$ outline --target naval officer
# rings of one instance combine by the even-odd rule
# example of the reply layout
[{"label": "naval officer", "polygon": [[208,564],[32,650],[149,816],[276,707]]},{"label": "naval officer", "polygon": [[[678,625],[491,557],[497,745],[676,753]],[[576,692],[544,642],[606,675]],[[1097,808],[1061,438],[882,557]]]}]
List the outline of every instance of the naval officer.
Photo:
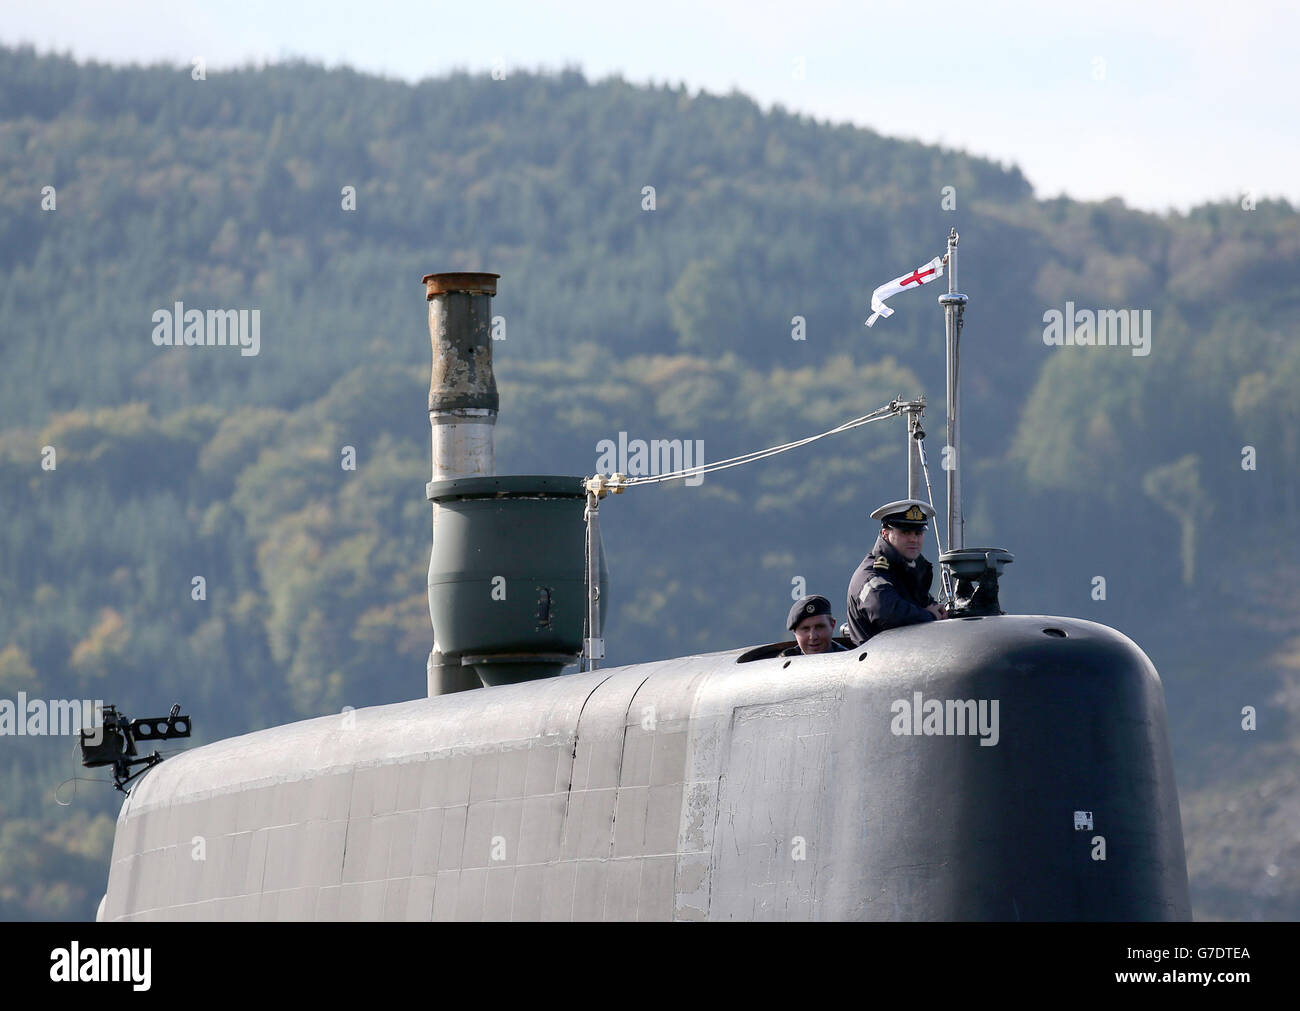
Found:
[{"label": "naval officer", "polygon": [[795,634],[797,645],[786,649],[779,655],[790,656],[846,651],[845,647],[834,641],[834,619],[829,600],[821,595],[808,595],[797,600],[788,613],[787,628]]},{"label": "naval officer", "polygon": [[847,599],[850,638],[858,645],[885,629],[946,618],[947,613],[930,594],[934,568],[921,554],[927,522],[936,514],[929,504],[914,498],[887,503],[871,513],[871,518],[881,521],[881,531],[873,547],[852,576]]}]

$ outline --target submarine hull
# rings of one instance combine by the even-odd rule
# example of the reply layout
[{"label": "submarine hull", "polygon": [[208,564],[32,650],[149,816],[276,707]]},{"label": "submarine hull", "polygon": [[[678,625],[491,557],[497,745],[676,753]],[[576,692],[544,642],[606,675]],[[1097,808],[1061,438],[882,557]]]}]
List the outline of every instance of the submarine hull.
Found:
[{"label": "submarine hull", "polygon": [[729,651],[485,689],[320,718],[208,745],[164,762],[136,785],[120,814],[102,919],[819,920],[1190,920],[1185,860],[1160,681],[1146,654],[1120,633],[1089,621],[1043,616],[994,616],[889,630],[850,652],[782,659],[776,647]]}]

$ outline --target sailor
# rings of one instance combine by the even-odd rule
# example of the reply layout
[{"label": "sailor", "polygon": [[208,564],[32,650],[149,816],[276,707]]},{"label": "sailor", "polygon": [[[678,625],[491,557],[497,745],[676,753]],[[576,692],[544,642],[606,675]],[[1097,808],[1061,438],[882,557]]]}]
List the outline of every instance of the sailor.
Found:
[{"label": "sailor", "polygon": [[788,613],[787,628],[794,632],[797,644],[783,651],[780,655],[791,656],[846,651],[845,647],[834,641],[833,637],[835,624],[829,600],[821,595],[808,595],[797,600]]},{"label": "sailor", "polygon": [[932,621],[947,617],[947,610],[936,603],[930,592],[934,568],[921,554],[927,522],[936,514],[929,504],[914,498],[887,503],[871,513],[871,518],[881,521],[881,531],[872,549],[854,573],[849,584],[847,604],[850,637],[855,644],[861,644],[879,632],[899,626]]}]

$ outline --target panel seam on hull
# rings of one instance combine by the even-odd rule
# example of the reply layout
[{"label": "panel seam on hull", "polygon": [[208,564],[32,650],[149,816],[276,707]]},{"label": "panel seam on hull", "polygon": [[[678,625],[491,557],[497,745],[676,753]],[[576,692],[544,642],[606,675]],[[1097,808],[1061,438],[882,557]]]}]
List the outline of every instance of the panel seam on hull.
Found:
[{"label": "panel seam on hull", "polygon": [[[648,674],[638,685],[630,697],[624,713],[619,755],[615,779],[615,793],[614,802],[611,809],[611,819],[609,825],[609,841],[607,853],[607,860],[613,858],[615,841],[615,829],[617,818],[618,798],[621,787],[622,768],[627,745],[627,719],[635,699],[640,690],[649,679]],[[639,890],[640,882],[638,878],[638,913],[639,911]],[[605,904],[608,905],[608,891],[607,889]],[[602,920],[604,917],[604,907],[602,907]]]},{"label": "panel seam on hull", "polygon": [[574,726],[571,757],[570,772],[566,789],[565,806],[563,816],[564,833],[561,839],[561,854],[568,835],[568,819],[572,794],[572,787],[582,716],[587,704],[598,689],[609,680],[612,675],[607,675],[590,691],[584,699]]}]

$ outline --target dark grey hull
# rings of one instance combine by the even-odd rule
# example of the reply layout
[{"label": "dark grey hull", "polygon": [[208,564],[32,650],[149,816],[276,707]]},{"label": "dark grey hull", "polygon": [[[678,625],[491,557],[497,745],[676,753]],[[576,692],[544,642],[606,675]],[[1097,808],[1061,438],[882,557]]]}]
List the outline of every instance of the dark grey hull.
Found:
[{"label": "dark grey hull", "polygon": [[1114,629],[1077,619],[1005,616],[941,622],[890,631],[847,653],[740,661],[741,649],[407,702],[303,722],[209,745],[166,761],[137,785],[120,816],[102,919],[1190,920],[1185,859],[1160,680],[1144,653]]}]

